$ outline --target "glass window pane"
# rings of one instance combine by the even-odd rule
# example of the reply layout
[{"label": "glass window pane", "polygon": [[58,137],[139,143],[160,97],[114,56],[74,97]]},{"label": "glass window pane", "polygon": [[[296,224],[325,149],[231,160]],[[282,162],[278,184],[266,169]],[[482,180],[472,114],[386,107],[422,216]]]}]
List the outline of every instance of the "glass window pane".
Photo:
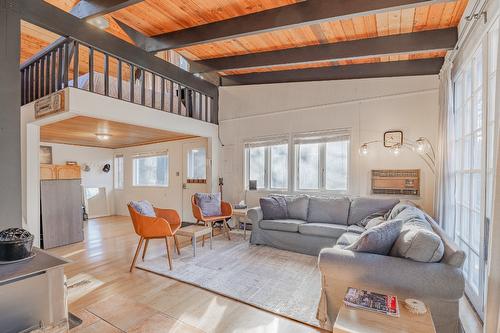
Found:
[{"label": "glass window pane", "polygon": [[482,48],[478,48],[478,51],[474,57],[473,62],[473,89],[475,90],[481,86],[482,84],[483,77],[482,54]]},{"label": "glass window pane", "polygon": [[472,120],[471,103],[471,99],[468,99],[463,107],[463,117],[462,121],[463,127],[463,133],[466,135],[471,133],[472,128],[471,124]]},{"label": "glass window pane", "polygon": [[256,147],[254,148],[249,148],[249,180],[257,180],[257,188],[265,188],[265,153],[266,147]]},{"label": "glass window pane", "polygon": [[325,170],[326,175],[325,188],[328,190],[347,191],[348,185],[348,163],[349,145],[349,141],[339,141],[335,142],[330,142],[326,143]]},{"label": "glass window pane", "polygon": [[298,147],[298,185],[299,189],[310,190],[319,189],[319,148],[319,144],[315,143],[313,144],[300,144]]},{"label": "glass window pane", "polygon": [[271,169],[271,188],[276,189],[286,189],[288,186],[288,147],[287,143],[282,145],[275,145],[270,147]]},{"label": "glass window pane", "polygon": [[472,148],[472,169],[481,169],[482,163],[482,154],[483,148],[482,143],[483,145],[482,134],[482,130],[479,130],[474,133],[473,138],[472,145],[471,150]]},{"label": "glass window pane", "polygon": [[115,189],[123,189],[124,183],[124,179],[123,166],[124,160],[123,156],[116,156],[114,160],[114,183]]},{"label": "glass window pane", "polygon": [[187,161],[187,165],[188,179],[193,179],[200,180],[206,179],[206,148],[196,148],[188,151]]},{"label": "glass window pane", "polygon": [[470,169],[472,164],[471,161],[472,156],[471,153],[472,136],[467,136],[464,140],[463,146],[462,157],[462,166],[463,170],[468,170]]},{"label": "glass window pane", "polygon": [[160,156],[139,157],[134,159],[133,164],[134,178],[133,182],[134,186],[168,186],[168,155],[158,155]]},{"label": "glass window pane", "polygon": [[472,129],[474,130],[482,127],[483,115],[483,110],[482,99],[481,90],[479,90],[477,94],[474,95],[473,101],[473,105],[472,118],[473,118]]},{"label": "glass window pane", "polygon": [[476,254],[471,251],[469,253],[471,257],[470,260],[470,272],[469,270],[470,277],[469,279],[470,285],[475,293],[477,294],[479,290],[479,277],[480,273],[479,258]]}]

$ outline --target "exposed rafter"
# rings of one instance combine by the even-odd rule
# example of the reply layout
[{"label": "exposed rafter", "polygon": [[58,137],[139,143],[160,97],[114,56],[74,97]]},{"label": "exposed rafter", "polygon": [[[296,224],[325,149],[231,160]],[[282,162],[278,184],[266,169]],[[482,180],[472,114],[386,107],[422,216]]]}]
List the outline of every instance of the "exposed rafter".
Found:
[{"label": "exposed rafter", "polygon": [[13,3],[13,7],[20,15],[23,20],[27,21],[60,35],[65,36],[70,36],[76,39],[87,43],[110,54],[122,58],[139,66],[146,68],[192,89],[199,91],[216,99],[218,95],[218,90],[216,86],[157,57],[135,46],[101,30],[89,24],[84,24],[77,18],[70,14],[56,8],[42,0],[18,0]]},{"label": "exposed rafter", "polygon": [[403,76],[424,75],[438,74],[444,62],[444,58],[435,58],[431,59],[425,59],[365,64],[323,67],[307,69],[277,71],[225,76],[220,79],[223,86],[238,85],[260,84],[328,80],[352,79]]},{"label": "exposed rafter", "polygon": [[377,57],[394,54],[424,52],[431,52],[437,50],[448,50],[453,48],[457,41],[457,28],[452,28],[437,30],[427,31],[380,37],[335,43],[310,46],[235,56],[215,58],[194,62],[199,66],[194,66],[202,71],[211,70],[223,71],[224,70],[248,68],[306,63],[310,62],[333,61],[365,57]]},{"label": "exposed rafter", "polygon": [[145,48],[150,52],[183,47],[253,34],[276,30],[320,23],[325,21],[350,18],[358,16],[424,5],[428,5],[439,2],[447,2],[451,0],[336,0],[308,0],[291,5],[285,6],[211,23],[154,36],[155,45]]},{"label": "exposed rafter", "polygon": [[81,0],[70,10],[71,14],[81,19],[88,19],[107,14],[143,1],[144,0]]}]

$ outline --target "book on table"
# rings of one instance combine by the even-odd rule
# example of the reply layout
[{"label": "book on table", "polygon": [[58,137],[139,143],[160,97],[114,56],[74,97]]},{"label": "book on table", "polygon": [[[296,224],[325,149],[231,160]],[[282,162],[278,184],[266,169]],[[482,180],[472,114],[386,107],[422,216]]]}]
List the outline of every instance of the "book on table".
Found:
[{"label": "book on table", "polygon": [[399,309],[397,297],[392,295],[386,295],[368,291],[355,288],[349,287],[347,291],[344,299],[344,303],[348,306],[352,307],[366,310],[385,314],[390,316],[399,317]]}]

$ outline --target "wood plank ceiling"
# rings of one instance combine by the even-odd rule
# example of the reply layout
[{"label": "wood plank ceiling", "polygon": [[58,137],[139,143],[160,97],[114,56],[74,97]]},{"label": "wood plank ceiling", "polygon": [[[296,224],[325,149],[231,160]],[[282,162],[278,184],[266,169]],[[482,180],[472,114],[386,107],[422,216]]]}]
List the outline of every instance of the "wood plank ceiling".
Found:
[{"label": "wood plank ceiling", "polygon": [[[395,10],[380,10],[373,14],[354,16],[343,19],[330,20],[319,23],[258,33],[177,48],[178,52],[190,61],[202,63],[208,59],[239,56],[257,53],[358,40],[456,27],[464,13],[468,0],[424,2],[413,6],[404,6]],[[287,6],[291,6],[300,2],[295,0],[146,0],[104,15],[110,24],[106,31],[131,43],[133,42],[119,24],[124,24],[147,37],[153,37],[202,25]],[[451,47],[447,46],[441,49],[437,49],[357,57],[327,61],[314,61],[299,63],[243,68],[233,68],[226,70],[217,70],[219,75],[234,78],[241,74],[259,73],[273,71],[288,72],[292,70],[361,64],[373,64],[381,62],[406,61],[433,58],[443,58]],[[21,59],[25,60],[58,36],[37,32],[34,26],[23,22]],[[69,11],[80,1],[76,0],[44,0],[65,11]]]},{"label": "wood plank ceiling", "polygon": [[[79,116],[42,126],[40,130],[40,139],[42,142],[67,144],[93,147],[110,148],[114,149],[155,143],[193,138],[194,136],[173,132],[155,129],[111,121],[82,116]],[[104,134],[109,135],[108,140],[99,140],[97,134]]]}]

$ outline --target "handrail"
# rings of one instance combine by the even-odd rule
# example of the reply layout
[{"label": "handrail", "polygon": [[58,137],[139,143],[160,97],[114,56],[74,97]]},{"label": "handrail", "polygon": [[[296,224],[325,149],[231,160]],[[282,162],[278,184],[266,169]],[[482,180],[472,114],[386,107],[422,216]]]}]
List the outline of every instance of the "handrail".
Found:
[{"label": "handrail", "polygon": [[[67,87],[77,88],[165,111],[212,123],[218,124],[217,105],[218,101],[217,96],[211,96],[205,93],[182,84],[182,83],[136,64],[120,57],[116,56],[70,37],[66,37],[55,43],[21,65],[21,96],[23,105]],[[81,85],[80,80],[88,73],[88,80]],[[112,63],[115,64],[114,72],[111,68]],[[124,76],[128,76],[128,81]]]}]

